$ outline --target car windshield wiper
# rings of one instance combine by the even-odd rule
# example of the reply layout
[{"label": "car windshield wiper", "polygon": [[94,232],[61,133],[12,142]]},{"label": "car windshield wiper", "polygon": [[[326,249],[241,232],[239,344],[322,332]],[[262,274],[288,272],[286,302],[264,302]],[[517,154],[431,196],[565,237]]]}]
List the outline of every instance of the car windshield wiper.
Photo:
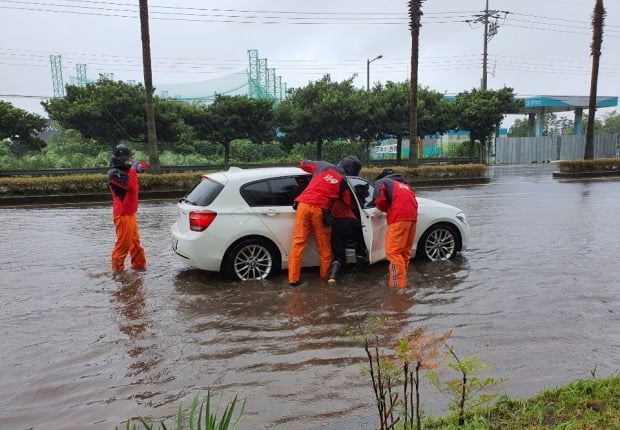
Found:
[{"label": "car windshield wiper", "polygon": [[197,202],[189,200],[186,198],[184,197],[179,200],[180,203],[187,203],[191,205],[197,205]]}]

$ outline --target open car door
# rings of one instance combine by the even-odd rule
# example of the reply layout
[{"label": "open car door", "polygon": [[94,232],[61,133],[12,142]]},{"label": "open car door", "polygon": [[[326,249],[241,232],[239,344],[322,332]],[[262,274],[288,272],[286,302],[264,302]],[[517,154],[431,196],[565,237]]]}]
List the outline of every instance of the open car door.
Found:
[{"label": "open car door", "polygon": [[[369,263],[372,264],[378,261],[384,260],[386,258],[384,246],[385,246],[385,236],[387,228],[385,214],[372,206],[372,198],[374,187],[363,178],[355,177],[348,177],[348,181],[352,188],[353,194],[358,204],[361,224],[366,246],[369,252]],[[368,187],[368,195],[364,201],[360,201],[355,190],[356,185]]]}]

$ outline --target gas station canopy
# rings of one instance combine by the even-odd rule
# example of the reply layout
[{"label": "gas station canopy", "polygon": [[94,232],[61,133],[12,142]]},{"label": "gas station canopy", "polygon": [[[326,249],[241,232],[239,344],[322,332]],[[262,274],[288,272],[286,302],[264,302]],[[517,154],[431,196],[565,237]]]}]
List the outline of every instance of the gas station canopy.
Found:
[{"label": "gas station canopy", "polygon": [[[528,124],[529,136],[542,136],[544,127],[544,115],[548,113],[574,111],[574,134],[581,134],[582,130],[582,126],[583,110],[589,108],[589,96],[556,96],[542,95],[542,96],[523,97],[525,104],[524,113],[529,115]],[[603,108],[618,106],[618,96],[600,96],[596,98],[596,108]]]},{"label": "gas station canopy", "polygon": [[[589,96],[553,96],[543,95],[541,96],[535,96],[524,98],[525,104],[525,113],[539,113],[543,110],[545,113],[552,112],[573,111],[577,109],[588,109],[589,105]],[[601,96],[596,98],[596,108],[602,108],[617,106],[619,97]]]}]

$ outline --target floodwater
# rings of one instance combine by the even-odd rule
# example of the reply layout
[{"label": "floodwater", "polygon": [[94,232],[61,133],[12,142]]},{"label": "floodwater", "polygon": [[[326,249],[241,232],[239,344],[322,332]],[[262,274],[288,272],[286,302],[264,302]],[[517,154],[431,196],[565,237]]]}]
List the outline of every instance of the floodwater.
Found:
[{"label": "floodwater", "polygon": [[[490,367],[487,376],[508,379],[496,391],[522,398],[577,378],[611,375],[620,368],[620,276],[618,249],[620,238],[620,180],[560,181],[552,178],[553,165],[490,168],[491,182],[487,185],[417,190],[419,195],[459,206],[467,213],[472,231],[470,249],[451,262],[411,264],[407,294],[397,294],[386,286],[386,267],[380,262],[363,273],[349,272],[335,288],[317,280],[316,270],[304,271],[305,287],[289,289],[285,272],[266,282],[234,283],[216,275],[189,269],[175,258],[170,248],[169,229],[177,214],[174,202],[142,202],[138,219],[149,263],[148,271],[114,279],[107,273],[114,234],[109,205],[0,209],[1,272],[0,283],[0,429],[113,429],[135,415],[164,420],[171,426],[180,401],[187,408],[196,393],[211,390],[225,401],[236,395],[247,401],[242,429],[376,429],[372,386],[359,376],[366,352],[345,334],[371,316],[391,316],[395,324],[380,337],[387,348],[398,336],[422,326],[439,334],[452,329],[450,344],[461,358],[475,354]],[[444,411],[446,400],[428,386],[423,386],[422,402],[426,411]]]}]

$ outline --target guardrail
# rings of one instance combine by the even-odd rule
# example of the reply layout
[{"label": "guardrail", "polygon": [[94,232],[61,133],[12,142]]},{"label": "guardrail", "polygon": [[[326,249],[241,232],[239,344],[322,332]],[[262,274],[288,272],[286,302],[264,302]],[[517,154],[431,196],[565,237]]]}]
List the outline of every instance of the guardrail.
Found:
[{"label": "guardrail", "polygon": [[[16,170],[0,170],[0,177],[25,176],[50,176],[107,173],[109,168],[59,168]],[[195,165],[191,166],[161,166],[161,173],[181,173],[189,171],[216,171],[225,169],[225,165]],[[454,157],[452,158],[422,158],[418,159],[418,164],[423,165],[452,164],[465,164],[474,162],[468,157]],[[367,166],[393,166],[397,160],[372,160],[369,162],[363,162]],[[234,165],[243,168],[286,166],[286,164],[262,164],[236,164]],[[402,166],[409,166],[409,160],[402,159]],[[291,163],[287,166],[296,166]]]}]

